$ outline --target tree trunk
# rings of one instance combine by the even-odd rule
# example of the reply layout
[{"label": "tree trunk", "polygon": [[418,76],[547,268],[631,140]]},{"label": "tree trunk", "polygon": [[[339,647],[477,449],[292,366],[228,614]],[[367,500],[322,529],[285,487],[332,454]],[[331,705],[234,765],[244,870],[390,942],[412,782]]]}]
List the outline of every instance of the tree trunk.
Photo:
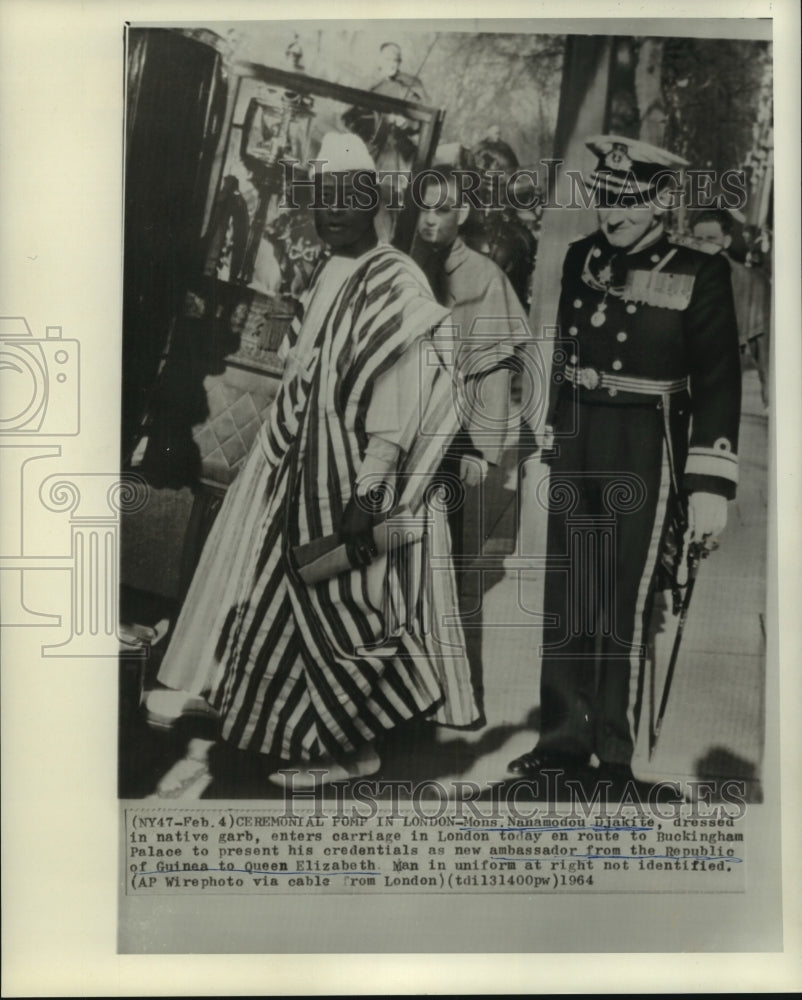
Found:
[{"label": "tree trunk", "polygon": [[651,144],[662,147],[665,139],[666,124],[668,119],[662,89],[662,70],[663,40],[655,38],[647,38],[642,42],[638,56],[634,79],[637,104],[640,116],[640,139]]}]

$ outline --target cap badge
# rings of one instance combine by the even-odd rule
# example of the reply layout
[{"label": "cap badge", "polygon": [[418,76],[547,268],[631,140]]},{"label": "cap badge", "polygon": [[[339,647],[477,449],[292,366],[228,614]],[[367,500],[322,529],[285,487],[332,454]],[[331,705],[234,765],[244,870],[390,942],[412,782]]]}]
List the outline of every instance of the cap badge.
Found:
[{"label": "cap badge", "polygon": [[616,172],[627,172],[631,171],[633,167],[633,163],[627,152],[627,148],[624,144],[616,143],[610,152],[606,155],[604,163],[605,167]]}]

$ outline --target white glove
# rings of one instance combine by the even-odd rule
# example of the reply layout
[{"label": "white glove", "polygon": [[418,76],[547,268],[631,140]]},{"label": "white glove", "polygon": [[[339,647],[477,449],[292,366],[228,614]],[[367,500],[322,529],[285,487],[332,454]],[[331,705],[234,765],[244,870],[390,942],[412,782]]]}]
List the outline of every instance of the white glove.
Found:
[{"label": "white glove", "polygon": [[694,539],[701,541],[707,537],[715,538],[722,533],[726,526],[727,520],[727,502],[725,498],[719,495],[706,492],[697,492],[690,494],[688,508],[688,527]]},{"label": "white glove", "polygon": [[480,485],[485,479],[488,473],[489,465],[485,459],[472,456],[462,456],[460,460],[460,479],[469,487],[475,487]]}]

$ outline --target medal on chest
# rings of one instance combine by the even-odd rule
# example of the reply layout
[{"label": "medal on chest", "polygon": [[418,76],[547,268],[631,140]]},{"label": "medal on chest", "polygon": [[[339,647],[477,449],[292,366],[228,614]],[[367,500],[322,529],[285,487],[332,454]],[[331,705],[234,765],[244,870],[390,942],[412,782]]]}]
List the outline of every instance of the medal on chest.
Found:
[{"label": "medal on chest", "polygon": [[591,325],[597,328],[601,327],[606,322],[606,314],[607,304],[604,298],[598,305],[595,312],[591,315],[590,319]]},{"label": "medal on chest", "polygon": [[629,273],[623,295],[624,300],[654,307],[675,310],[685,310],[689,304],[694,284],[694,275],[669,273],[655,269],[651,271],[634,270]]},{"label": "medal on chest", "polygon": [[603,326],[607,318],[608,296],[620,297],[624,289],[613,286],[613,257],[594,274],[591,268],[591,259],[599,255],[599,248],[592,248],[586,259],[582,274],[582,279],[584,283],[594,290],[603,292],[603,296],[590,317],[590,323],[595,329]]}]

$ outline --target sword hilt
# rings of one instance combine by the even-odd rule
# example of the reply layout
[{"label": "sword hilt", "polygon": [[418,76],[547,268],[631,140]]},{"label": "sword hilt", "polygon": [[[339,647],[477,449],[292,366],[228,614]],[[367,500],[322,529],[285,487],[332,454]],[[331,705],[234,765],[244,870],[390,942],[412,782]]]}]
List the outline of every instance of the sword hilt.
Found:
[{"label": "sword hilt", "polygon": [[698,541],[693,541],[688,544],[686,557],[687,575],[684,583],[675,582],[672,592],[672,612],[674,616],[680,613],[689,584],[695,578],[701,559],[707,558],[710,552],[717,548],[717,542],[708,543],[705,539]]}]

